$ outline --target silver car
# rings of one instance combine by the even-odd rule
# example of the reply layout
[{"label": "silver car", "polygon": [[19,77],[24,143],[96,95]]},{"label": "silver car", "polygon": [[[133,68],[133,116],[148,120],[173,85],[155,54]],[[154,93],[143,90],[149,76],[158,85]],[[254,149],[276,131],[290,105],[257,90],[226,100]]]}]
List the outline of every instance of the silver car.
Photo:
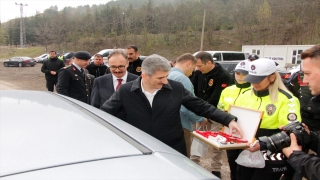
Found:
[{"label": "silver car", "polygon": [[32,180],[37,179],[157,179],[218,179],[210,173],[173,149],[147,134],[123,121],[96,108],[71,98],[54,93],[42,91],[2,90],[0,94],[0,179],[28,179]]}]

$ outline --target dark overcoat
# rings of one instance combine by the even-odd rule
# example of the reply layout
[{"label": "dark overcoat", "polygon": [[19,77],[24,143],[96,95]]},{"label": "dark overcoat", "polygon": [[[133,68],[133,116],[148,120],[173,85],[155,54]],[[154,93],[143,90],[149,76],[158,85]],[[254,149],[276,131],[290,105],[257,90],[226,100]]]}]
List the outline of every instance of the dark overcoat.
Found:
[{"label": "dark overcoat", "polygon": [[186,155],[186,147],[183,130],[180,118],[180,107],[183,105],[190,110],[200,116],[207,117],[225,125],[228,125],[235,117],[218,109],[199,98],[193,95],[187,90],[183,86],[180,82],[168,80],[168,84],[164,85],[155,95],[151,106],[148,100],[142,91],[141,86],[141,77],[123,85],[102,105],[101,109],[115,116],[122,109],[125,113],[123,120],[147,133],[183,154]]},{"label": "dark overcoat", "polygon": [[78,100],[89,104],[90,100],[91,79],[91,78],[86,70],[83,74],[72,64],[72,65],[68,67],[62,68],[59,70],[57,88],[57,92],[64,95]]}]

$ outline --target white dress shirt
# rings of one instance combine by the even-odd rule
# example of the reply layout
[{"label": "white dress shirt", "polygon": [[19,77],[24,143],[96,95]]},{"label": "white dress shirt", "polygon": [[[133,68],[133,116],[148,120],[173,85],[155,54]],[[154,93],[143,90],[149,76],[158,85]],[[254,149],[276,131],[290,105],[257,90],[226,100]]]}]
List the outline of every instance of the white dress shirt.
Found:
[{"label": "white dress shirt", "polygon": [[141,86],[143,94],[144,93],[148,100],[152,108],[152,105],[154,97],[156,94],[160,89],[158,89],[152,93],[150,93],[144,90],[142,83],[142,79],[141,82]]},{"label": "white dress shirt", "polygon": [[116,92],[116,88],[118,84],[118,79],[122,79],[122,80],[121,84],[125,84],[127,81],[128,72],[126,71],[125,75],[123,77],[119,78],[115,76],[112,74],[113,82],[114,89]]}]

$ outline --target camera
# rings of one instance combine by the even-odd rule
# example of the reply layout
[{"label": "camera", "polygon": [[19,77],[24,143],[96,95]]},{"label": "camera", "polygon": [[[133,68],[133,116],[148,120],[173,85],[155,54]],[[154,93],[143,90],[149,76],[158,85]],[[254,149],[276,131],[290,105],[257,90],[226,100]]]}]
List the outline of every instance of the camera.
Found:
[{"label": "camera", "polygon": [[286,147],[289,147],[291,143],[290,134],[290,133],[294,133],[297,139],[297,141],[298,145],[303,146],[304,146],[310,143],[310,140],[309,135],[300,122],[295,121],[295,122],[290,123],[283,127],[283,131],[268,137],[267,136],[259,137],[259,140],[266,143],[268,151],[268,155],[269,155],[281,150]]}]

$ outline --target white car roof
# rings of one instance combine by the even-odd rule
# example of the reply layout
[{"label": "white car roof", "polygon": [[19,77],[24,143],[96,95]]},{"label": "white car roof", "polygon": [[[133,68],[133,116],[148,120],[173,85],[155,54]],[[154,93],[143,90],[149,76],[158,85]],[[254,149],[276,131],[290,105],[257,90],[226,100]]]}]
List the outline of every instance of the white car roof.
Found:
[{"label": "white car roof", "polygon": [[[212,55],[214,55],[216,53],[244,53],[240,51],[204,51],[210,53]],[[194,53],[193,56],[194,56],[200,52],[201,51],[198,51]]]},{"label": "white car roof", "polygon": [[[19,94],[12,92],[1,92],[1,98],[0,102],[1,112],[0,116],[1,126],[0,137],[1,148],[0,175],[15,173],[21,171],[25,171],[36,168],[40,168],[96,159],[116,157],[119,156],[129,156],[142,154],[143,153],[133,146],[98,122],[93,120],[94,118],[87,113],[67,102],[63,102],[52,94],[42,92],[24,93]],[[32,99],[35,98],[43,100],[37,102]]]},{"label": "white car roof", "polygon": [[[165,179],[172,177],[176,179],[182,177],[194,179],[201,179],[212,178],[211,174],[176,151],[156,139],[132,126],[94,107],[71,98],[54,93],[43,91],[0,90],[0,179],[90,179],[140,179],[154,177]],[[173,174],[169,174],[173,171],[177,172]],[[141,171],[136,169],[141,167]]]},{"label": "white car roof", "polygon": [[101,55],[105,53],[106,52],[115,50],[113,49],[105,49],[103,50],[102,50],[95,54],[101,54]]}]

